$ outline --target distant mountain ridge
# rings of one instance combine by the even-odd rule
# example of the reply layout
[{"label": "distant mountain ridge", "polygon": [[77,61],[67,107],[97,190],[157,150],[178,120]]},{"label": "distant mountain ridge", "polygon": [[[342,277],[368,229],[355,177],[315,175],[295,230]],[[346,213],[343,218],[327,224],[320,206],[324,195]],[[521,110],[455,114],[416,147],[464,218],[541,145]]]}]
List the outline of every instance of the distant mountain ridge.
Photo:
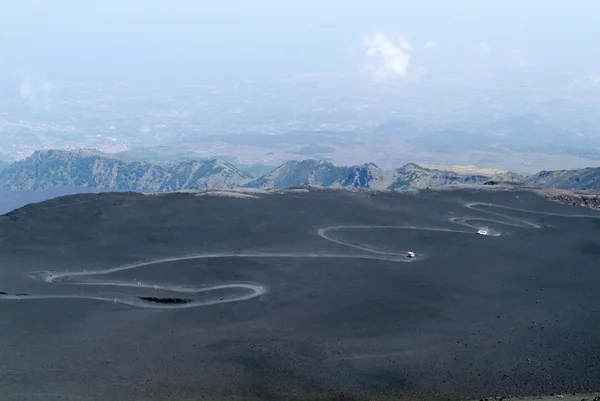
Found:
[{"label": "distant mountain ridge", "polygon": [[466,174],[451,169],[427,168],[411,162],[397,169],[385,170],[372,163],[353,166],[337,166],[327,161],[317,160],[289,161],[260,177],[254,178],[232,164],[220,159],[185,161],[178,164],[163,164],[141,161],[128,157],[112,155],[93,150],[82,149],[73,151],[57,150],[37,151],[26,159],[12,164],[0,172],[0,186],[15,190],[42,190],[60,186],[83,187],[150,192],[169,192],[183,190],[229,189],[238,187],[272,189],[301,185],[337,188],[361,188],[383,190],[435,187],[451,184],[481,184],[488,180],[509,181],[521,181],[526,177],[517,173],[494,171],[479,174],[472,169]]},{"label": "distant mountain ridge", "polygon": [[73,151],[57,150],[37,151],[26,159],[12,164],[0,172],[0,185],[9,189],[30,190],[41,190],[59,186],[66,186],[104,188],[145,192],[168,192],[186,189],[218,189],[235,187],[249,182],[252,178],[226,161],[217,160],[188,161],[175,165],[162,165],[137,161],[133,159],[107,154],[97,151],[84,149]]},{"label": "distant mountain ridge", "polygon": [[323,160],[288,161],[265,175],[255,178],[228,161],[219,159],[201,160],[187,160],[180,163],[158,163],[137,160],[131,157],[103,153],[95,150],[81,149],[72,151],[60,150],[35,151],[30,157],[6,166],[0,173],[0,187],[10,190],[45,190],[58,187],[93,188],[108,190],[148,192],[170,192],[184,190],[199,190],[245,188],[277,189],[301,185],[334,188],[348,188],[382,190],[402,190],[416,188],[431,188],[456,184],[482,184],[488,181],[501,182],[514,182],[524,186],[540,188],[547,188],[600,190],[600,167],[571,170],[544,171],[531,175],[527,175],[499,170],[466,166],[438,166],[409,163],[397,169],[385,170],[373,163],[351,166],[338,166]]},{"label": "distant mountain ridge", "polygon": [[600,191],[600,167],[591,167],[588,168],[568,170],[542,171],[534,175],[527,177],[523,182],[524,185],[542,188],[553,188],[579,190],[589,190]]},{"label": "distant mountain ridge", "polygon": [[492,174],[463,174],[448,170],[426,168],[414,163],[409,163],[397,169],[391,170],[385,170],[372,163],[354,166],[336,166],[329,162],[316,160],[288,161],[270,173],[250,182],[244,186],[269,189],[274,188],[283,188],[295,185],[307,185],[338,188],[348,187],[355,188],[365,188],[379,190],[389,190],[433,187],[454,184],[482,184],[488,180],[509,181],[521,180],[525,177],[519,173],[503,172],[496,172]]}]

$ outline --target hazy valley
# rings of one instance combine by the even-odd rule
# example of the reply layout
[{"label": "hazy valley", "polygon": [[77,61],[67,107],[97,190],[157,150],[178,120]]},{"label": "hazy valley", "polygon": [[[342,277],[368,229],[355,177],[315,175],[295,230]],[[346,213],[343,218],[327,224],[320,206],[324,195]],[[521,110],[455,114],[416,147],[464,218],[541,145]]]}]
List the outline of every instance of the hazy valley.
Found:
[{"label": "hazy valley", "polygon": [[331,76],[301,76],[265,81],[247,82],[229,86],[199,86],[145,87],[123,84],[98,83],[60,84],[42,81],[30,88],[32,94],[21,98],[7,97],[0,105],[0,160],[12,161],[24,159],[36,150],[92,148],[106,153],[119,154],[149,161],[218,158],[256,168],[263,173],[290,160],[313,159],[326,160],[338,165],[359,165],[372,162],[385,169],[393,169],[408,163],[447,165],[473,165],[527,173],[564,168],[596,166],[600,163],[600,135],[595,129],[600,123],[595,111],[600,102],[600,95],[578,75],[566,75],[551,85],[532,90],[526,83],[536,79],[531,73],[513,73],[511,80],[499,75],[482,77],[476,86],[468,79],[447,80],[431,77],[427,79],[374,83],[359,77]]}]

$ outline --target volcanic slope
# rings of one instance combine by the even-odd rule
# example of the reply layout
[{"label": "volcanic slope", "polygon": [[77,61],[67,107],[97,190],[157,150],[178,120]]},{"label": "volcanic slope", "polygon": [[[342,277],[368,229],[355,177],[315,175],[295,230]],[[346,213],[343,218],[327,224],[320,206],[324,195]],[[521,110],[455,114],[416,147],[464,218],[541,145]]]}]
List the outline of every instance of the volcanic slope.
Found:
[{"label": "volcanic slope", "polygon": [[[26,206],[0,217],[0,399],[100,399],[105,400],[206,399],[395,399],[399,397],[430,399],[473,399],[506,394],[528,395],[598,391],[600,382],[600,213],[550,202],[529,191],[481,189],[379,193],[298,189],[278,192],[256,192],[247,197],[188,193],[159,194],[109,193],[68,196]],[[409,250],[417,253],[414,260],[404,257]],[[482,228],[492,235],[475,235]]]}]

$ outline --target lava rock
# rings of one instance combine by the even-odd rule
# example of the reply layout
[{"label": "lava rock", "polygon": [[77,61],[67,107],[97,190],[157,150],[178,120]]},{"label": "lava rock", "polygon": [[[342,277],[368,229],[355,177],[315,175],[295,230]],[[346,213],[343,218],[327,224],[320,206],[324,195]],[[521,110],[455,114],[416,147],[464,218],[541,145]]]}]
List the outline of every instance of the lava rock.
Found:
[{"label": "lava rock", "polygon": [[141,299],[148,302],[152,302],[166,304],[186,304],[192,301],[191,299],[169,298],[147,297],[138,297]]}]

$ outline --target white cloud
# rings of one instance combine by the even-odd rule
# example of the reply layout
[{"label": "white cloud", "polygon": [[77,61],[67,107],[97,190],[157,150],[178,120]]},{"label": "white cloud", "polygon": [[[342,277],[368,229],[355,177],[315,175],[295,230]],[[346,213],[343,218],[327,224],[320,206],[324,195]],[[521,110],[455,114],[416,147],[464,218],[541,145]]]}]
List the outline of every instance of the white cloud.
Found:
[{"label": "white cloud", "polygon": [[491,52],[491,48],[490,47],[486,42],[483,42],[479,44],[479,48],[483,53],[487,53]]},{"label": "white cloud", "polygon": [[590,81],[593,86],[600,85],[600,74],[592,74],[590,77]]},{"label": "white cloud", "polygon": [[436,43],[432,41],[429,41],[425,43],[424,48],[427,50],[433,49],[438,46],[437,45]]},{"label": "white cloud", "polygon": [[365,38],[363,42],[364,48],[364,55],[366,62],[366,69],[373,74],[376,79],[384,79],[400,77],[404,77],[407,75],[411,57],[410,52],[410,43],[405,39],[400,37],[395,41],[379,31],[374,34]]},{"label": "white cloud", "polygon": [[47,79],[44,74],[34,74],[32,75],[28,75],[23,78],[20,89],[20,93],[21,99],[27,103],[33,111],[38,111],[40,110],[47,111],[51,108],[51,93],[54,88],[54,84]]}]

